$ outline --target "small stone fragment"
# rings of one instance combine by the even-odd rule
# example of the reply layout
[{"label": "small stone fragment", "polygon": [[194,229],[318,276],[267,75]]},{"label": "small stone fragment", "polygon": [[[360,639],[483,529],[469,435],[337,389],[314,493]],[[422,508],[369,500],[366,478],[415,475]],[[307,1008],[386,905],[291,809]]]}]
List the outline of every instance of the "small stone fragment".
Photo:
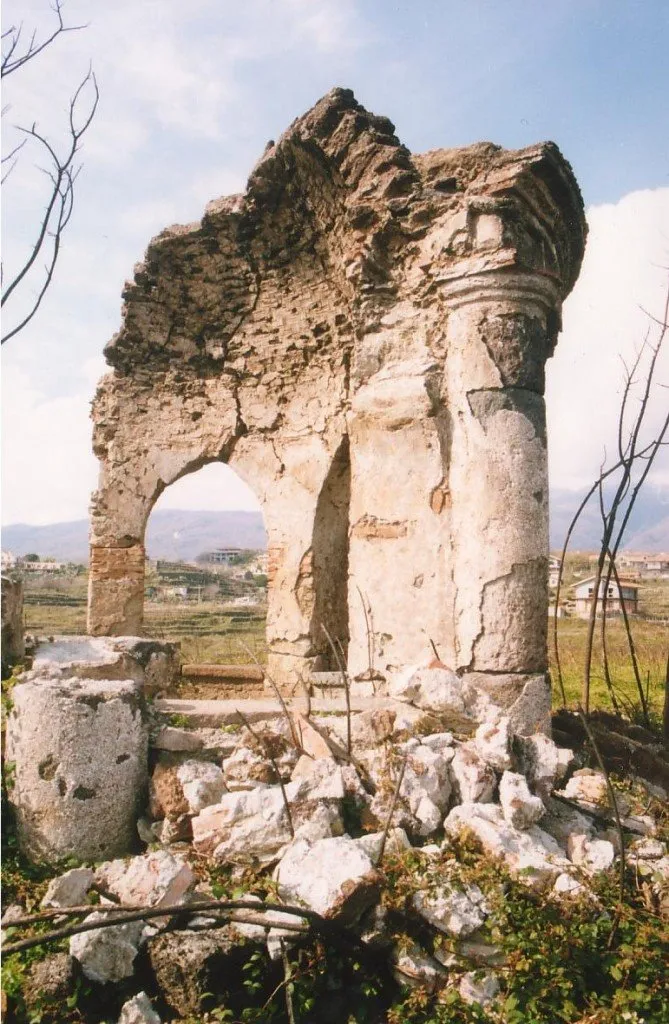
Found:
[{"label": "small stone fragment", "polygon": [[565,872],[559,875],[556,879],[552,891],[558,896],[565,895],[575,896],[585,892],[585,886],[572,876]]},{"label": "small stone fragment", "polygon": [[429,992],[434,992],[446,978],[447,974],[439,963],[434,958],[429,956],[417,943],[413,942],[397,950],[394,955],[395,971],[395,977],[400,984],[424,988]]},{"label": "small stone fragment", "polygon": [[459,803],[467,803],[476,802],[487,803],[492,801],[496,782],[496,778],[494,772],[481,758],[472,742],[467,742],[460,746],[450,764],[450,771],[456,798]]},{"label": "small stone fragment", "polygon": [[499,788],[500,802],[505,819],[517,829],[528,829],[537,822],[546,811],[542,800],[531,794],[525,776],[505,770],[502,776]]},{"label": "small stone fragment", "polygon": [[608,790],[605,777],[602,773],[592,771],[588,769],[583,769],[572,775],[561,795],[583,805],[587,809],[600,811],[608,806]]},{"label": "small stone fragment", "polygon": [[568,842],[568,853],[571,860],[584,871],[590,875],[604,871],[611,867],[615,860],[615,850],[613,844],[607,840],[590,839],[584,835],[571,835]]},{"label": "small stone fragment", "polygon": [[477,885],[468,885],[459,889],[447,883],[429,892],[417,892],[413,898],[413,906],[424,919],[441,931],[458,938],[472,933],[482,926],[488,913],[488,909],[482,892]]},{"label": "small stone fragment", "polygon": [[193,814],[199,813],[204,807],[217,803],[226,791],[226,787],[222,770],[215,764],[203,761],[187,760],[176,770],[177,777],[182,787],[183,794],[188,806],[188,811]]},{"label": "small stone fragment", "polygon": [[[139,921],[102,928],[80,933],[71,937],[69,948],[71,956],[78,960],[86,977],[102,984],[121,981],[134,973],[134,963],[145,927],[145,922]],[[103,912],[95,911],[84,919],[85,924],[108,920],[108,915]]]},{"label": "small stone fragment", "polygon": [[500,990],[499,982],[495,974],[491,972],[474,971],[466,973],[460,980],[459,991],[461,998],[469,1004],[477,1003],[483,1006],[489,1005],[495,998]]},{"label": "small stone fragment", "polygon": [[117,1024],[161,1024],[161,1019],[153,1008],[149,999],[146,993],[142,991],[130,999],[123,1005],[119,1019]]},{"label": "small stone fragment", "polygon": [[499,771],[509,770],[512,766],[511,749],[511,737],[509,727],[509,719],[504,716],[491,723],[483,723],[477,728],[474,739],[474,745],[481,759],[493,768]]},{"label": "small stone fragment", "polygon": [[42,908],[51,908],[79,906],[85,903],[88,891],[94,878],[94,870],[87,868],[76,868],[68,871],[56,878],[52,879],[40,904]]},{"label": "small stone fragment", "polygon": [[188,752],[200,750],[203,746],[203,741],[194,731],[170,726],[162,726],[152,739],[152,746],[157,749],[173,752]]}]

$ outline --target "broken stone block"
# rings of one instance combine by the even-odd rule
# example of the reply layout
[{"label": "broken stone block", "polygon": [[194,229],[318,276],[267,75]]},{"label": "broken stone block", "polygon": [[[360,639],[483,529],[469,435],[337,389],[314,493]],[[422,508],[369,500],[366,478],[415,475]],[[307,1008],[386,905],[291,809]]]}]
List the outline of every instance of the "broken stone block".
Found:
[{"label": "broken stone block", "polygon": [[423,988],[432,994],[446,981],[447,973],[438,961],[431,957],[416,942],[410,942],[395,951],[393,958],[395,969],[395,977],[399,984]]},{"label": "broken stone block", "polygon": [[493,1002],[500,989],[499,981],[493,972],[472,971],[465,974],[461,979],[459,985],[459,994],[464,1001],[470,1004],[475,1003],[486,1006]]},{"label": "broken stone block", "polygon": [[300,903],[326,917],[339,917],[348,921],[354,921],[379,898],[379,877],[368,854],[348,836],[321,839],[312,845],[301,839],[292,844],[285,852],[275,871],[275,876],[282,899],[289,903]]},{"label": "broken stone block", "polygon": [[470,885],[456,888],[448,882],[427,892],[417,892],[413,898],[413,907],[427,921],[439,930],[457,938],[469,935],[481,927],[486,919],[488,912],[483,893],[477,885]]},{"label": "broken stone block", "polygon": [[72,995],[76,985],[75,960],[66,952],[58,952],[34,963],[30,966],[26,984],[22,988],[27,1010],[34,1011],[36,1020],[44,1014],[44,1002],[63,1002]]},{"label": "broken stone block", "polygon": [[506,821],[500,807],[485,803],[470,803],[453,808],[443,824],[447,835],[457,835],[464,831],[470,831],[476,836],[489,854],[502,858],[511,872],[518,875],[520,879],[535,888],[543,888],[554,880],[560,872],[570,870],[571,864],[563,855],[559,846],[553,838],[535,825],[521,832]]},{"label": "broken stone block", "polygon": [[584,885],[571,875],[565,872],[558,875],[553,885],[552,892],[559,896],[577,896],[587,891]]},{"label": "broken stone block", "polygon": [[[131,976],[134,971],[134,964],[146,925],[141,921],[90,930],[70,937],[69,954],[80,963],[84,975],[91,980],[103,984],[120,981]],[[108,915],[100,911],[95,911],[84,919],[85,924],[108,920]]]},{"label": "broken stone block", "polygon": [[[267,864],[272,862],[281,848],[290,841],[291,835],[283,797],[279,786],[226,793],[219,803],[206,808],[192,819],[193,839],[195,848],[200,852],[209,854],[219,861]],[[286,790],[289,800],[293,799],[301,783],[288,783]]]},{"label": "broken stone block", "polygon": [[465,712],[465,703],[462,691],[462,682],[456,673],[445,667],[437,668],[419,667],[421,668],[408,669],[391,680],[389,688],[390,695],[398,700],[406,701],[420,708],[436,712]]},{"label": "broken stone block", "polygon": [[546,673],[486,672],[474,671],[465,673],[462,677],[462,684],[469,713],[479,722],[490,721],[502,714],[508,718],[511,736],[524,736],[542,732],[550,734],[551,696],[551,685]]},{"label": "broken stone block", "polygon": [[161,1024],[161,1019],[153,1008],[149,999],[146,993],[142,991],[124,1003],[118,1022],[118,1024]]},{"label": "broken stone block", "polygon": [[590,836],[594,833],[594,829],[591,818],[587,817],[579,811],[552,797],[548,797],[545,802],[546,813],[542,819],[541,828],[552,836],[559,843],[563,850],[567,851],[567,842],[571,834],[584,834]]},{"label": "broken stone block", "polygon": [[295,786],[295,800],[342,800],[346,794],[341,768],[331,759],[312,759],[303,754],[295,766],[291,778]]},{"label": "broken stone block", "polygon": [[71,856],[80,860],[98,860],[128,852],[136,841],[136,822],[140,812],[140,802],[147,785],[148,734],[145,707],[140,685],[132,680],[89,680],[75,677],[54,680],[45,678],[16,685],[13,690],[13,707],[8,719],[7,756],[16,766],[12,801],[15,807],[19,842],[26,855],[33,860],[57,861]]},{"label": "broken stone block", "polygon": [[193,871],[183,859],[164,850],[157,850],[125,861],[120,859],[99,865],[95,873],[96,884],[102,891],[116,896],[121,903],[130,906],[167,906],[181,902],[186,894],[195,886],[197,879]]},{"label": "broken stone block", "polygon": [[530,736],[519,737],[518,744],[520,755],[520,769],[527,779],[533,791],[544,799],[549,796],[556,783],[559,770],[561,765],[559,749],[551,739],[542,733],[537,733]]},{"label": "broken stone block", "polygon": [[198,813],[205,807],[217,803],[226,791],[226,787],[222,770],[215,764],[203,761],[188,760],[181,764],[176,773],[178,780],[181,784],[183,794],[187,804],[189,813],[194,814]]},{"label": "broken stone block", "polygon": [[254,947],[241,943],[231,924],[224,927],[196,932],[188,930],[165,932],[150,939],[148,943],[148,954],[150,963],[162,996],[172,1011],[182,1017],[193,1016],[197,1019],[201,1013],[207,994],[219,995],[229,988],[239,986],[243,967]]},{"label": "broken stone block", "polygon": [[486,803],[492,801],[496,784],[496,778],[494,772],[482,759],[473,743],[469,741],[459,747],[450,763],[450,771],[455,797],[459,803],[481,802]]},{"label": "broken stone block", "polygon": [[560,795],[582,805],[586,809],[601,812],[609,806],[608,790],[605,777],[601,772],[596,772],[590,769],[581,769],[573,774]]},{"label": "broken stone block", "polygon": [[440,727],[440,716],[433,712],[422,709],[409,704],[397,702],[393,708],[395,716],[393,738],[402,738],[408,736],[422,735],[430,732],[435,733]]},{"label": "broken stone block", "polygon": [[270,785],[276,781],[274,770],[267,757],[243,743],[227,758],[223,762],[222,766],[225,784],[230,791],[247,790],[260,786]]},{"label": "broken stone block", "polygon": [[421,744],[440,754],[444,758],[451,761],[455,753],[454,738],[452,732],[441,732],[428,735],[422,736],[421,740]]},{"label": "broken stone block", "polygon": [[173,643],[131,636],[60,636],[51,641],[39,644],[35,652],[31,670],[26,679],[31,680],[39,678],[69,678],[117,680],[131,679],[140,684],[146,695],[167,690],[176,682],[180,671],[179,646]]},{"label": "broken stone block", "polygon": [[[378,708],[380,709],[365,711],[351,717],[351,737],[353,751],[362,747],[371,747],[382,744],[393,736],[395,729],[396,712],[388,708]],[[346,725],[344,721],[343,726],[343,736],[346,736]]]},{"label": "broken stone block", "polygon": [[313,801],[309,800],[294,805],[291,812],[293,816],[293,823],[295,832],[294,839],[304,839],[312,843],[319,839],[329,838],[344,833],[344,826],[336,801]]},{"label": "broken stone block", "polygon": [[331,741],[325,730],[317,726],[298,711],[292,711],[291,716],[301,751],[309,757],[316,759],[333,757],[333,751]]},{"label": "broken stone block", "polygon": [[545,812],[544,804],[540,798],[531,794],[525,776],[505,770],[500,781],[499,792],[500,802],[505,819],[517,829],[528,829],[537,822]]},{"label": "broken stone block", "polygon": [[203,746],[203,741],[197,733],[192,730],[183,729],[169,726],[162,726],[151,739],[151,746],[157,749],[175,752],[188,752],[200,750]]},{"label": "broken stone block", "polygon": [[483,723],[477,728],[473,742],[476,750],[482,760],[494,769],[502,772],[512,768],[511,748],[511,736],[509,728],[509,718],[502,717],[493,722]]},{"label": "broken stone block", "polygon": [[150,817],[155,820],[168,819],[175,820],[182,815],[188,813],[188,805],[177,772],[183,761],[182,756],[171,752],[161,752],[152,772],[149,783],[149,804],[148,809]]},{"label": "broken stone block", "polygon": [[80,906],[85,904],[88,891],[93,881],[94,873],[92,869],[86,868],[77,868],[66,872],[50,881],[46,893],[39,905],[45,909],[51,908]]},{"label": "broken stone block", "polygon": [[615,860],[615,850],[613,844],[607,840],[591,839],[584,835],[571,835],[568,841],[568,854],[573,863],[590,875],[604,871],[611,867]]},{"label": "broken stone block", "polygon": [[[365,834],[352,841],[367,854],[373,864],[376,865],[380,853],[383,836],[383,832]],[[385,845],[385,852],[392,854],[400,854],[411,848],[411,843],[403,828],[390,828],[388,832]]]}]

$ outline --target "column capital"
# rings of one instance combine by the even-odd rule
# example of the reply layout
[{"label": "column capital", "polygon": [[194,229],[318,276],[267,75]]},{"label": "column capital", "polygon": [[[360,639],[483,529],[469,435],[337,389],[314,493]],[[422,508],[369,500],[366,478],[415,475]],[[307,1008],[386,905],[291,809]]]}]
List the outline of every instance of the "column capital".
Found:
[{"label": "column capital", "polygon": [[511,268],[469,273],[466,263],[459,263],[453,270],[453,275],[441,278],[441,294],[450,310],[470,305],[501,304],[514,307],[519,311],[531,311],[538,307],[542,315],[557,314],[559,319],[562,303],[561,288],[557,280],[544,274]]}]

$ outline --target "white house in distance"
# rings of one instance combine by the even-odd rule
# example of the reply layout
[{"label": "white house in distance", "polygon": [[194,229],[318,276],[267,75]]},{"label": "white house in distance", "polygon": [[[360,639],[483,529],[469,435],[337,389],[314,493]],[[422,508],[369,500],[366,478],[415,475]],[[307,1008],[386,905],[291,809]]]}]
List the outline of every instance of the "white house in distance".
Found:
[{"label": "white house in distance", "polygon": [[[638,614],[638,603],[639,585],[635,581],[620,578],[620,589],[616,581],[613,577],[609,582],[606,592],[606,614],[612,616],[621,615],[623,603],[628,615]],[[583,618],[589,618],[594,591],[595,575],[581,581],[573,587],[574,601],[574,615]],[[606,573],[599,583],[596,614],[602,615],[602,605],[606,584]]]},{"label": "white house in distance", "polygon": [[549,587],[554,590],[558,584],[561,560],[555,556],[550,556],[549,561]]},{"label": "white house in distance", "polygon": [[669,552],[643,553],[624,552],[618,556],[617,562],[620,566],[628,570],[632,570],[644,576],[669,576]]}]

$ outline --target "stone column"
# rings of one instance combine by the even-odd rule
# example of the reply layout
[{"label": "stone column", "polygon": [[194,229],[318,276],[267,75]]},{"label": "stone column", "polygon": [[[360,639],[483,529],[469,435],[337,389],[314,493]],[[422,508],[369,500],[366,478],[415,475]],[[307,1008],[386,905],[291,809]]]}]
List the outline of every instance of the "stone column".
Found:
[{"label": "stone column", "polygon": [[82,860],[101,860],[130,853],[137,844],[136,824],[147,788],[148,729],[141,684],[131,680],[86,679],[74,678],[56,679],[39,677],[16,685],[12,693],[13,707],[8,720],[8,759],[16,765],[11,801],[15,805],[19,842],[24,853],[33,861],[58,861],[70,856]]},{"label": "stone column", "polygon": [[512,708],[523,695],[520,729],[543,726],[551,704],[546,672],[548,528],[548,489],[543,365],[552,351],[560,301],[556,285],[547,277],[508,271],[452,280],[447,287],[448,314],[445,392],[452,423],[452,440],[449,479],[452,524],[453,622],[457,670],[488,691],[504,708]]}]

